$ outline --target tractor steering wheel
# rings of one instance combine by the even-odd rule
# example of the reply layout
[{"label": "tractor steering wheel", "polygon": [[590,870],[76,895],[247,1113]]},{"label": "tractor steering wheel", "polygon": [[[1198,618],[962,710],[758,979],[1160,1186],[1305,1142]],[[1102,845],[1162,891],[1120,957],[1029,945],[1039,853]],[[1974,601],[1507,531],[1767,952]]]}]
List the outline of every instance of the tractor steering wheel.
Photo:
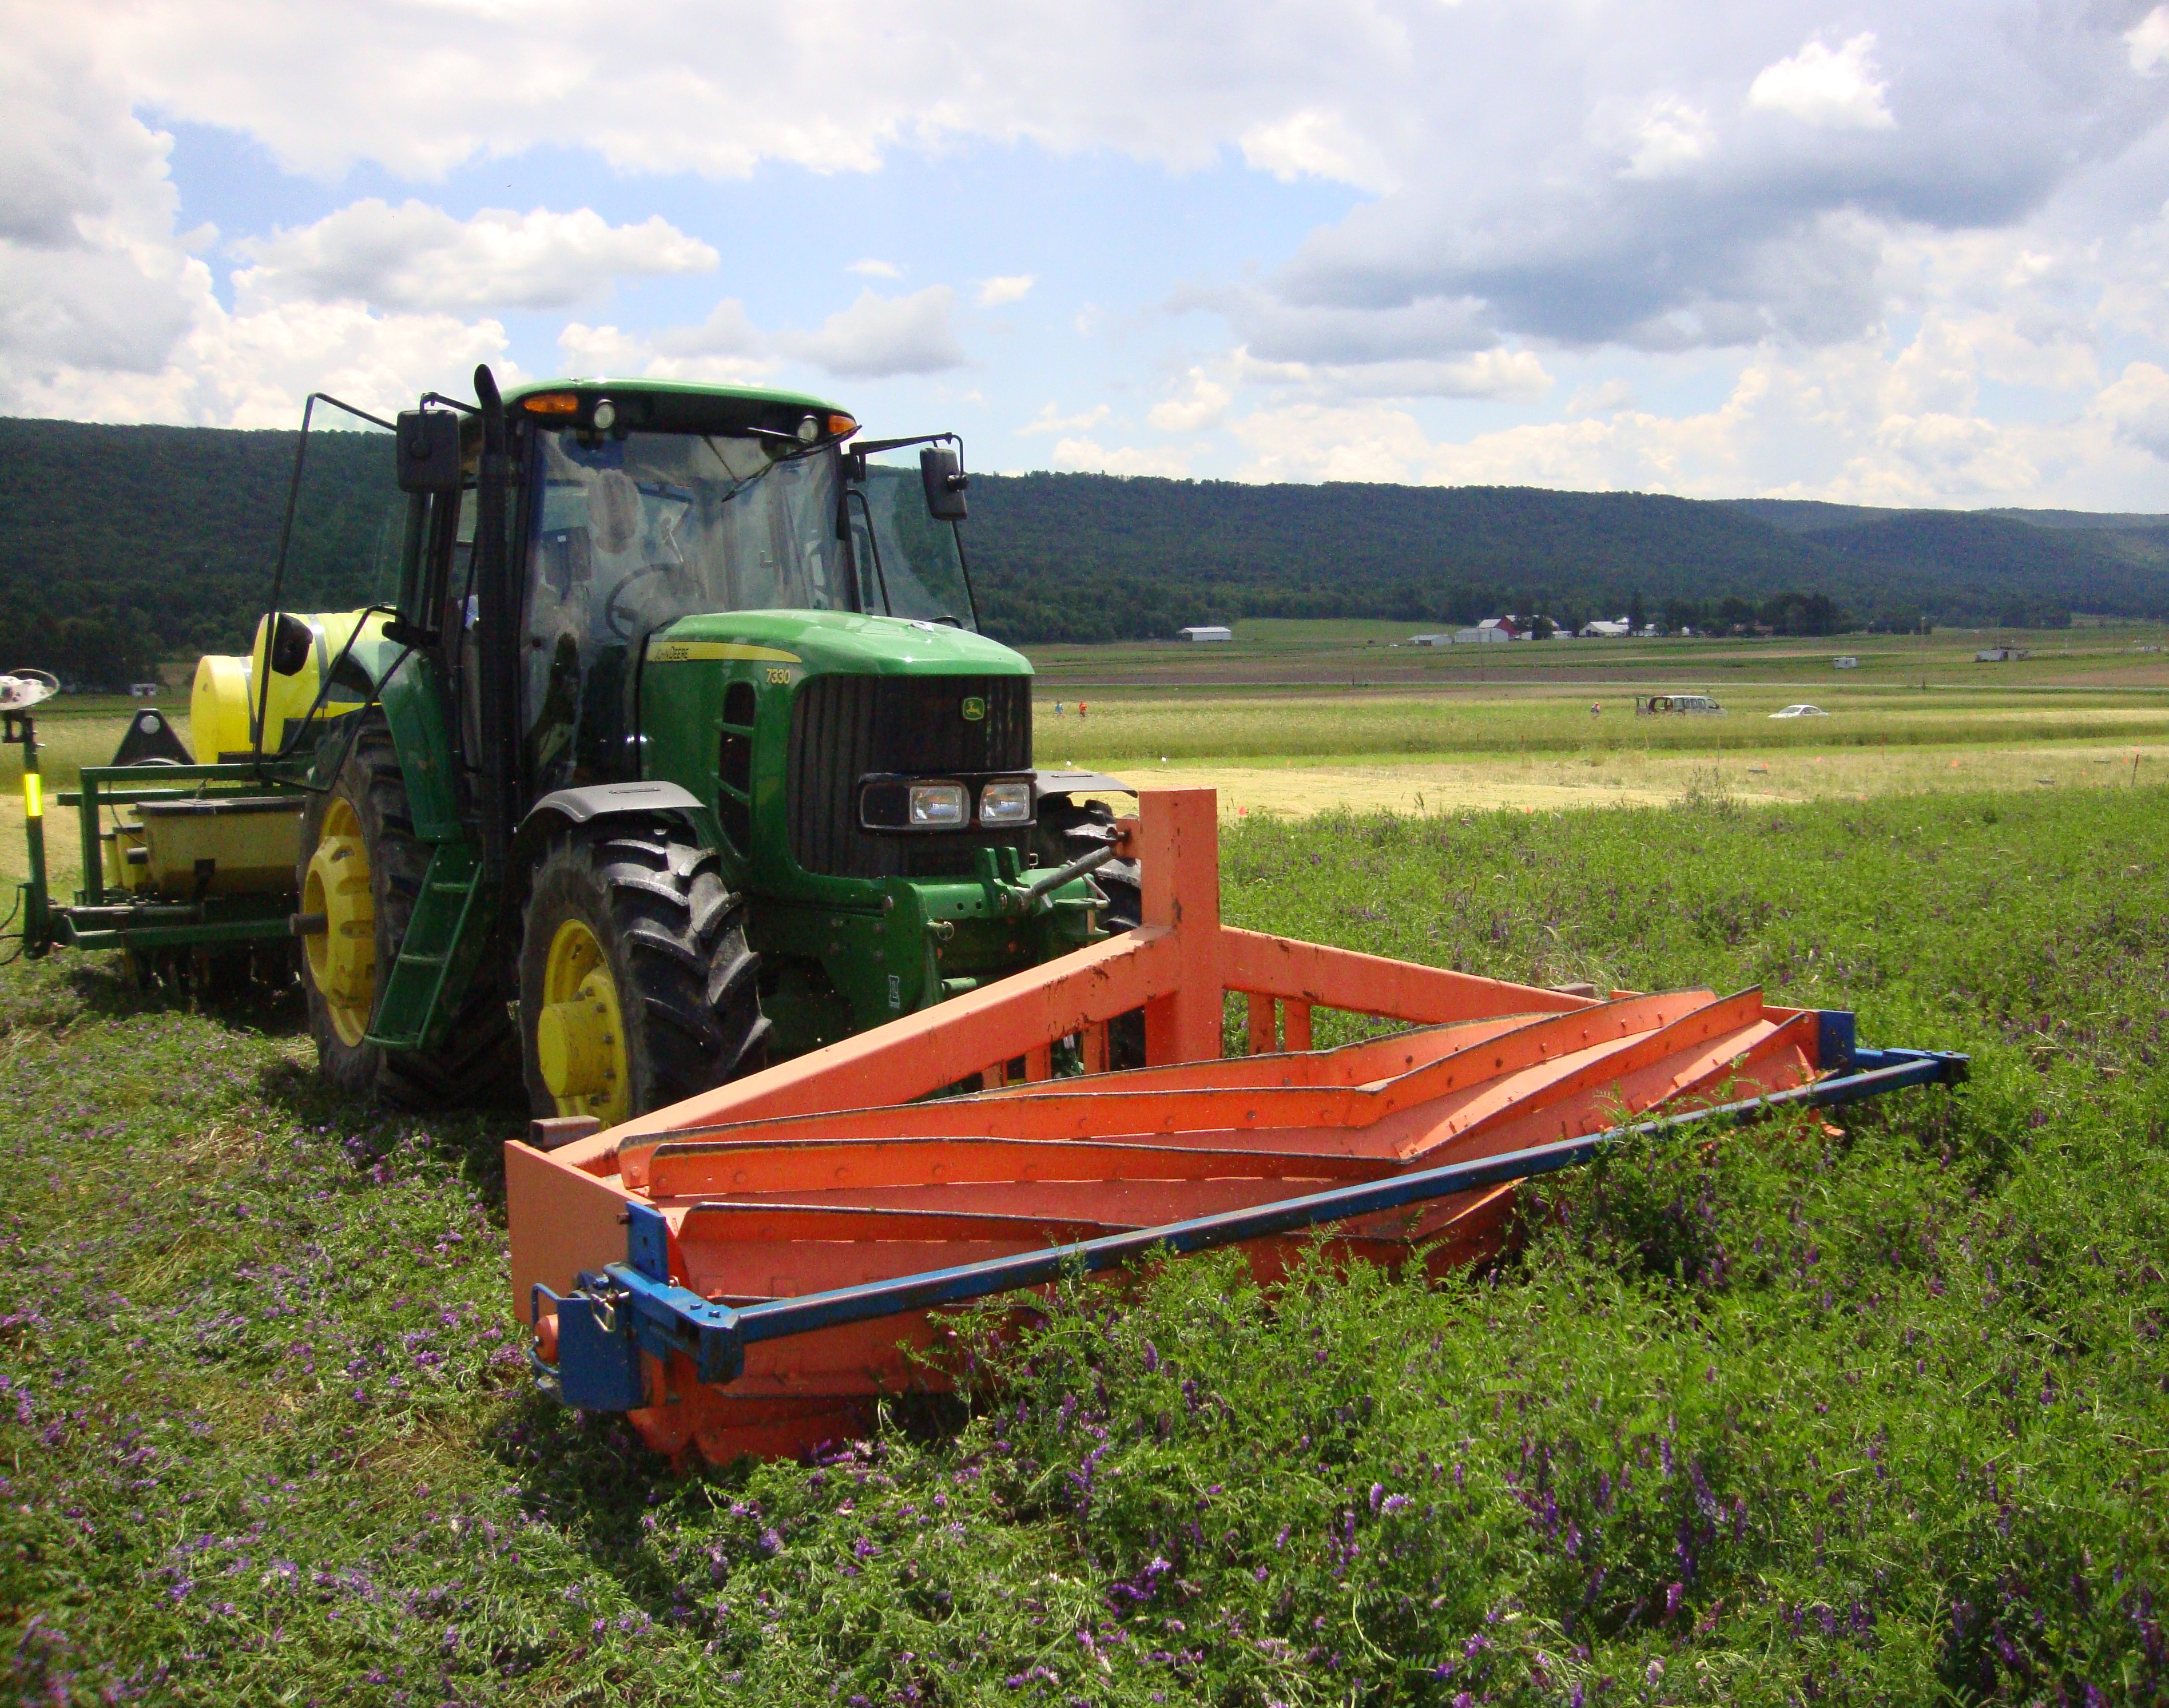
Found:
[{"label": "tractor steering wheel", "polygon": [[676,563],[659,562],[645,565],[623,578],[616,586],[605,603],[603,613],[604,622],[612,634],[629,643],[632,639],[631,626],[634,614],[621,605],[626,590],[637,582],[648,577],[669,573],[683,566]]}]

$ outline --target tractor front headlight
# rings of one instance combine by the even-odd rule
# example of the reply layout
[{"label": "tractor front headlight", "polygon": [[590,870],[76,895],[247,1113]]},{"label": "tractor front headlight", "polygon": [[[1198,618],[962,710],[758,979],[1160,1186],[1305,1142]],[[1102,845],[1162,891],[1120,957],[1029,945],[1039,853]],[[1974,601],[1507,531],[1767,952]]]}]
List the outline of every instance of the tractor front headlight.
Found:
[{"label": "tractor front headlight", "polygon": [[1028,782],[1012,780],[992,782],[984,786],[980,797],[979,819],[982,825],[990,826],[1022,825],[1031,822],[1032,813],[1031,786]]},{"label": "tractor front headlight", "polygon": [[909,794],[909,824],[915,828],[941,828],[962,825],[967,821],[967,792],[962,785],[952,782],[912,784]]}]

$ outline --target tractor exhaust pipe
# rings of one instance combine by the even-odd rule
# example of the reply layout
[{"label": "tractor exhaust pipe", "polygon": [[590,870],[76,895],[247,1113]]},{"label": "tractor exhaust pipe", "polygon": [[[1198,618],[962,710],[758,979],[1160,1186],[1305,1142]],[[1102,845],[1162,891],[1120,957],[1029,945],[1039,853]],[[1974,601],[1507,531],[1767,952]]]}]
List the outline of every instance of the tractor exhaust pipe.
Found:
[{"label": "tractor exhaust pipe", "polygon": [[505,534],[507,471],[505,413],[501,394],[490,368],[484,363],[475,370],[474,384],[482,418],[483,439],[478,472],[476,581],[478,596],[479,696],[481,827],[485,873],[493,881],[501,881],[509,862],[514,786],[512,741],[515,611],[509,585]]}]

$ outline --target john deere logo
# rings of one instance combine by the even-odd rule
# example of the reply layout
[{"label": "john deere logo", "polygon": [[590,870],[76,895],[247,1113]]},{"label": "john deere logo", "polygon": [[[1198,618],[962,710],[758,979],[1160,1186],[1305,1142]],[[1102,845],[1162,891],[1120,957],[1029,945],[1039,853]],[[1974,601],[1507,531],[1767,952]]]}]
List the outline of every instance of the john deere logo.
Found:
[{"label": "john deere logo", "polygon": [[979,721],[983,719],[986,714],[986,703],[983,697],[974,696],[964,697],[961,703],[961,714],[966,721]]}]

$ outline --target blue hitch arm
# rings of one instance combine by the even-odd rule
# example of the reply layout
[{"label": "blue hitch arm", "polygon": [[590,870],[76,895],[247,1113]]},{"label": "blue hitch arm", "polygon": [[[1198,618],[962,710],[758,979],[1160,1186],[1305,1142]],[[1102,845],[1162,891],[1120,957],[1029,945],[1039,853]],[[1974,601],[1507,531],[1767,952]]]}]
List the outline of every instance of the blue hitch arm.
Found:
[{"label": "blue hitch arm", "polygon": [[1744,1125],[1793,1108],[1835,1108],[1910,1087],[1963,1081],[1969,1058],[1944,1052],[1849,1048],[1852,1072],[1765,1097],[1616,1127],[1594,1134],[1260,1205],[983,1262],[736,1308],[713,1303],[668,1280],[666,1223],[657,1210],[634,1204],[628,1225],[628,1262],[582,1278],[574,1294],[562,1299],[538,1285],[536,1298],[553,1300],[558,1311],[558,1364],[537,1366],[566,1403],[594,1410],[628,1410],[646,1405],[639,1354],[690,1356],[703,1384],[726,1385],[742,1374],[748,1345],[963,1302],[1123,1266],[1164,1252],[1180,1255],[1432,1202],[1444,1197],[1564,1171],[1632,1140],[1667,1138],[1710,1125]]}]

